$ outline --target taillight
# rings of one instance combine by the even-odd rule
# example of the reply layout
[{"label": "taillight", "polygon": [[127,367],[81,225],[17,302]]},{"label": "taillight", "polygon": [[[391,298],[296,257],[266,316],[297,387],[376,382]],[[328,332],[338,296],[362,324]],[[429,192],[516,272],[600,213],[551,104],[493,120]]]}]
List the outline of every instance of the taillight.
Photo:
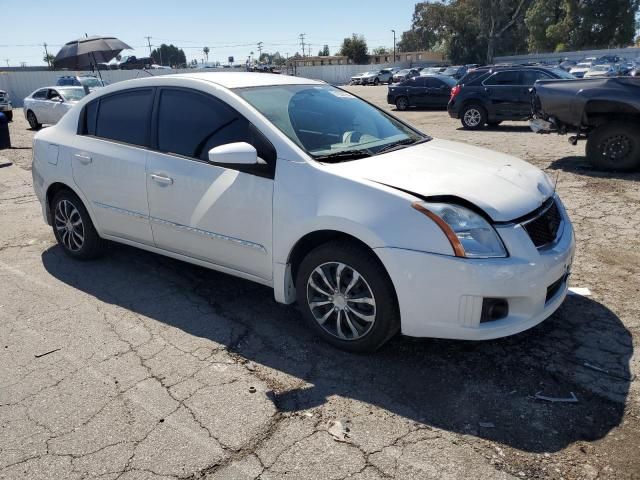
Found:
[{"label": "taillight", "polygon": [[461,86],[460,85],[456,85],[451,89],[451,93],[450,100],[451,102],[457,95],[460,91],[461,90]]}]

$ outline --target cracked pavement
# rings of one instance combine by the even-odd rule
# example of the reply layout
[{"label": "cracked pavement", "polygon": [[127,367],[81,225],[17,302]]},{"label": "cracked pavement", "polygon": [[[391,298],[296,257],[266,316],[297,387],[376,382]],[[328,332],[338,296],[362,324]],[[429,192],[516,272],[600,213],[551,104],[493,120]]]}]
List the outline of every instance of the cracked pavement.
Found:
[{"label": "cracked pavement", "polygon": [[[307,331],[295,306],[277,305],[269,288],[128,247],[112,244],[104,258],[83,264],[69,259],[57,248],[50,228],[44,224],[31,184],[30,148],[32,133],[18,110],[10,129],[15,150],[0,150],[0,479],[277,479],[640,478],[640,435],[637,346],[640,323],[640,241],[640,176],[593,172],[580,157],[585,146],[571,147],[564,137],[533,135],[522,124],[508,123],[496,130],[465,132],[443,111],[410,111],[397,113],[434,136],[464,141],[517,155],[559,177],[557,187],[574,222],[578,245],[571,285],[592,289],[592,297],[569,296],[560,310],[540,326],[511,338],[479,343],[398,337],[374,355],[355,355],[331,349]],[[385,87],[351,87],[385,109]],[[536,392],[562,397],[575,393],[578,404],[542,402],[531,398]],[[347,436],[340,442],[328,430],[339,420]]]}]

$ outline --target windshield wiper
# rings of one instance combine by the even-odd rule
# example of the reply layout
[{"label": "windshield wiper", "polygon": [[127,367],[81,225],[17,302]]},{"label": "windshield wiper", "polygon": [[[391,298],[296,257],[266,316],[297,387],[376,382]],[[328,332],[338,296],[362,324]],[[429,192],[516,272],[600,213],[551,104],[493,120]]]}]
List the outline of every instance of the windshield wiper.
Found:
[{"label": "windshield wiper", "polygon": [[376,152],[375,156],[376,155],[400,149],[405,147],[405,146],[418,144],[423,143],[429,140],[429,138],[423,138],[418,140],[414,140],[409,138],[394,142],[393,142],[385,146]]},{"label": "windshield wiper", "polygon": [[318,161],[330,163],[337,163],[342,161],[353,160],[372,156],[371,150],[367,149],[360,149],[356,150],[351,150],[341,151],[325,155],[314,156],[314,159]]}]

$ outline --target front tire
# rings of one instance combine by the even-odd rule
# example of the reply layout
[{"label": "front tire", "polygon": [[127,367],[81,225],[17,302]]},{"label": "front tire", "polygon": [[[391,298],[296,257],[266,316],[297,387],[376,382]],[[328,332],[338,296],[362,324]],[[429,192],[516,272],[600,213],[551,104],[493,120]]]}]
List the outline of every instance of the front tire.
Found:
[{"label": "front tire", "polygon": [[407,97],[402,96],[398,98],[397,98],[395,103],[396,105],[397,110],[402,111],[403,111],[407,110],[409,106],[409,102]]},{"label": "front tire", "polygon": [[3,112],[8,122],[11,122],[13,119],[13,112],[11,111],[6,111],[8,112]]},{"label": "front tire", "polygon": [[375,85],[373,86],[378,86],[380,84],[380,80],[377,78],[375,78],[373,84]]},{"label": "front tire", "polygon": [[461,122],[464,128],[471,130],[476,130],[482,128],[486,122],[487,116],[485,109],[481,106],[476,104],[469,104],[462,109],[461,116]]},{"label": "front tire", "polygon": [[298,303],[309,326],[323,339],[337,348],[353,352],[371,352],[376,350],[399,331],[400,321],[395,292],[385,269],[374,254],[361,247],[345,241],[334,241],[317,247],[306,256],[299,267],[296,281],[297,297]]},{"label": "front tire", "polygon": [[30,110],[27,113],[27,120],[29,124],[31,129],[35,130],[39,130],[42,126],[42,124],[38,122],[37,118],[34,112]]},{"label": "front tire", "polygon": [[55,195],[51,203],[51,214],[52,226],[55,237],[65,254],[75,259],[82,260],[88,260],[98,257],[104,249],[104,241],[99,236],[85,207],[79,197],[69,190],[62,190]]},{"label": "front tire", "polygon": [[588,161],[596,168],[605,170],[628,171],[640,169],[640,125],[631,123],[613,122],[598,127],[590,134],[587,140],[586,151]]}]

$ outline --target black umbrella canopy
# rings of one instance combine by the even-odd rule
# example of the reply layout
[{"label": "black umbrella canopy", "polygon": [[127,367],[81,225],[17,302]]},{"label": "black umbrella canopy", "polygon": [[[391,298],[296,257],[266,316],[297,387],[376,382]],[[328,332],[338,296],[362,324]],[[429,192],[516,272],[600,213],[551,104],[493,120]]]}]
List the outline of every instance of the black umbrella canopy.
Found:
[{"label": "black umbrella canopy", "polygon": [[117,38],[108,36],[90,36],[65,43],[54,59],[54,66],[57,68],[82,69],[100,63],[107,63],[117,56],[124,49],[131,49],[131,47]]}]

